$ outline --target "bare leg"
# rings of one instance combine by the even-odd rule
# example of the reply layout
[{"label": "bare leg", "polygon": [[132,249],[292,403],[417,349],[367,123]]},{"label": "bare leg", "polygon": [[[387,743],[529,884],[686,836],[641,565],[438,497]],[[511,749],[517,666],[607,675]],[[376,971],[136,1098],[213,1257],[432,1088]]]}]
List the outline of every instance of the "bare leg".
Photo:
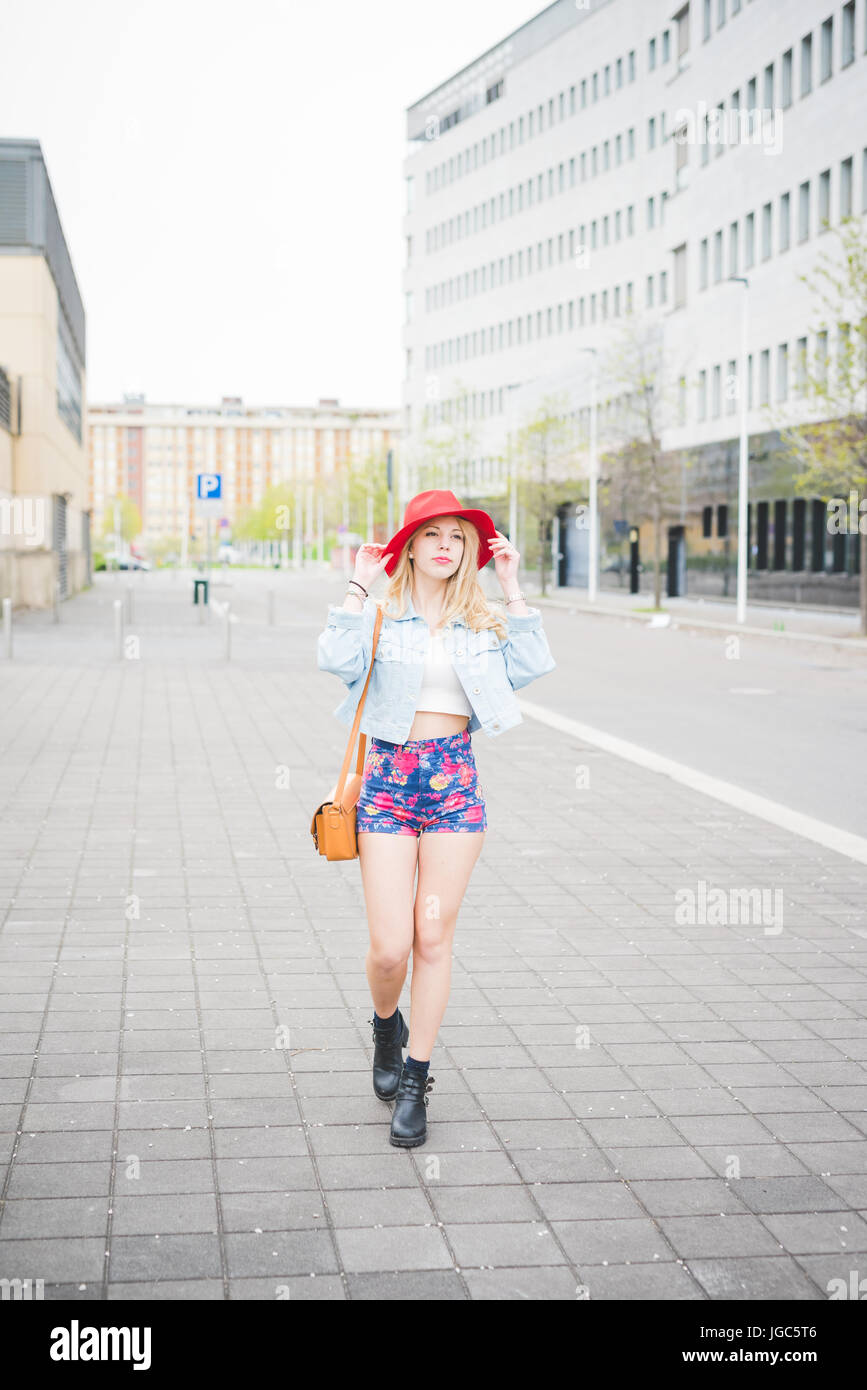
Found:
[{"label": "bare leg", "polygon": [[415,901],[409,1054],[418,1061],[429,1061],[449,998],[453,937],[459,909],[474,866],[481,852],[485,832],[457,833],[422,833],[419,845],[419,878]]},{"label": "bare leg", "polygon": [[370,944],[366,958],[366,972],[375,1011],[382,1018],[390,1017],[396,1009],[407,972],[407,964],[413,941],[413,886],[418,858],[418,838],[410,835],[369,832],[358,832],[359,856],[367,910]]}]

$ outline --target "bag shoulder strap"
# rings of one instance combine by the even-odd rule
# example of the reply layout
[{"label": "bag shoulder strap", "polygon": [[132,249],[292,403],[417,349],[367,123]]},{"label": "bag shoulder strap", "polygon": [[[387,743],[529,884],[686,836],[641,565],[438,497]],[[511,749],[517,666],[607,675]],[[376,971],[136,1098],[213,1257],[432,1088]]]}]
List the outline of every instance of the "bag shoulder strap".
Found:
[{"label": "bag shoulder strap", "polygon": [[[348,773],[352,750],[359,733],[362,711],[373,668],[373,664],[383,618],[382,608],[378,606],[373,632],[370,666],[358,704],[335,792],[334,801],[339,804],[342,798]],[[359,740],[356,770],[360,775],[363,771],[366,743],[366,736],[362,733]]]}]

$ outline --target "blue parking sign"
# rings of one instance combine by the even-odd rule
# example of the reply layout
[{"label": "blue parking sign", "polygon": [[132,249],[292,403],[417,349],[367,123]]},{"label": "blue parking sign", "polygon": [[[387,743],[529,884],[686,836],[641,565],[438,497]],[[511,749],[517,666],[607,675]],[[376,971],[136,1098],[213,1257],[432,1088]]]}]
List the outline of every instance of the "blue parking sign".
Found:
[{"label": "blue parking sign", "polygon": [[221,496],[221,488],[222,480],[221,475],[213,473],[197,474],[197,499],[202,500],[219,500]]}]

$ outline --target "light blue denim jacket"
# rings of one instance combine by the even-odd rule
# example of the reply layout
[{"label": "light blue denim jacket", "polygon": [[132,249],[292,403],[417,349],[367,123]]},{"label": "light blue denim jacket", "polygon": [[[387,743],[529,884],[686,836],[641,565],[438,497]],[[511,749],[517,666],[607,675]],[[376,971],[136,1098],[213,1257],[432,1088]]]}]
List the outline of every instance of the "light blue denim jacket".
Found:
[{"label": "light blue denim jacket", "polygon": [[[508,636],[502,642],[493,630],[474,631],[457,619],[444,630],[444,645],[472,708],[468,731],[481,729],[492,738],[522,722],[514,691],[556,667],[543,629],[541,611],[532,608],[526,615],[507,616]],[[424,664],[431,640],[428,624],[415,610],[410,599],[401,619],[384,615],[373,670],[361,718],[361,732],[392,743],[404,743],[408,739],[421,689]],[[336,605],[329,605],[327,626],[318,638],[318,668],[338,675],[349,687],[349,693],[333,713],[344,724],[351,727],[370,663],[376,604],[368,597],[361,612],[353,612]]]}]

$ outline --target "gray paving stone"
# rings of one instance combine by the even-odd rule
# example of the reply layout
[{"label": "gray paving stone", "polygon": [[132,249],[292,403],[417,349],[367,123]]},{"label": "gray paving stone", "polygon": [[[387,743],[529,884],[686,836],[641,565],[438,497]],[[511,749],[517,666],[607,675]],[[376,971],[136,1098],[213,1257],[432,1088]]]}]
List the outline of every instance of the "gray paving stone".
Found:
[{"label": "gray paving stone", "polygon": [[466,1300],[467,1295],[460,1276],[453,1270],[428,1270],[421,1272],[408,1270],[399,1272],[357,1273],[347,1275],[347,1284],[353,1301],[403,1301],[422,1302]]},{"label": "gray paving stone", "polygon": [[[263,576],[237,571],[231,592],[241,615],[230,665],[214,659],[212,631],[191,624],[187,590],[157,572],[136,593],[149,641],[137,672],[120,672],[98,634],[112,577],[65,604],[62,625],[17,619],[17,651],[0,690],[0,761],[27,794],[0,804],[6,830],[0,860],[0,1114],[0,1251],[42,1252],[48,1297],[101,1298],[108,1205],[111,1209],[110,1299],[576,1299],[656,1299],[827,1298],[827,1280],[857,1265],[867,1229],[867,987],[849,926],[865,920],[867,870],[781,830],[710,804],[702,795],[594,749],[596,792],[551,836],[534,825],[533,788],[558,785],[567,739],[526,719],[505,752],[475,740],[482,776],[496,814],[456,932],[452,998],[433,1056],[428,1143],[404,1153],[388,1146],[389,1109],[372,1096],[363,894],[357,864],[326,865],[311,853],[303,810],[343,749],[311,650],[330,576],[281,574],[299,621],[270,632],[261,621]],[[673,921],[673,893],[684,881],[751,882],[760,871],[786,887],[787,931],[777,938]],[[272,787],[274,761],[292,762],[293,801]],[[142,904],[134,929],[119,917],[132,880]],[[86,1278],[69,1258],[93,1245],[101,1257]],[[9,716],[26,701],[32,736],[22,743]],[[329,1221],[350,1258],[340,1274]],[[292,1048],[276,1047],[275,1025],[288,1023]],[[58,724],[54,689],[70,690]],[[148,730],[144,761],[130,731]]]},{"label": "gray paving stone", "polygon": [[428,1225],[390,1226],[381,1228],[335,1229],[335,1236],[343,1266],[348,1273],[354,1273],[451,1268],[453,1263],[440,1229],[432,1222]]}]

